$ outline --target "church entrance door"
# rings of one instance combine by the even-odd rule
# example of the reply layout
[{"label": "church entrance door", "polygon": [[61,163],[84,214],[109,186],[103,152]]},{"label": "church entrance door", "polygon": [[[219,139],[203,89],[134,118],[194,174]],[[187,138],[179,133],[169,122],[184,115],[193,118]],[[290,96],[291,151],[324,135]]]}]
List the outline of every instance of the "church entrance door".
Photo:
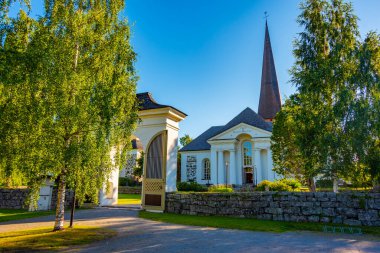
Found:
[{"label": "church entrance door", "polygon": [[147,210],[152,210],[163,211],[165,207],[165,195],[166,175],[167,141],[167,132],[166,130],[154,136],[150,142],[147,147],[147,151],[145,155],[144,169],[143,178],[142,199],[143,208]]},{"label": "church entrance door", "polygon": [[244,168],[245,179],[245,183],[248,184],[253,184],[253,169],[251,167],[248,167]]}]

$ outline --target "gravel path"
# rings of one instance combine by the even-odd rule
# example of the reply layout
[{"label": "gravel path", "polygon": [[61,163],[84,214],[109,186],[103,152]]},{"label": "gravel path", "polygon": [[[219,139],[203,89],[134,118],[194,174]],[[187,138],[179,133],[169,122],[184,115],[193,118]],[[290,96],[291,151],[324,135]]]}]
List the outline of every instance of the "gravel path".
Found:
[{"label": "gravel path", "polygon": [[[169,224],[141,219],[137,217],[137,211],[118,208],[98,208],[89,210],[82,210],[77,212],[75,224],[83,225],[107,227],[118,231],[118,235],[111,239],[80,247],[74,247],[64,252],[72,252],[162,252],[216,252],[220,253],[227,252],[279,252],[283,253],[290,252],[380,252],[380,242],[369,237],[361,236],[337,235],[317,233],[298,232],[278,233],[256,232],[177,225]],[[44,226],[53,226],[53,216],[47,216],[19,221],[0,223],[0,233],[8,231],[20,230]]]}]

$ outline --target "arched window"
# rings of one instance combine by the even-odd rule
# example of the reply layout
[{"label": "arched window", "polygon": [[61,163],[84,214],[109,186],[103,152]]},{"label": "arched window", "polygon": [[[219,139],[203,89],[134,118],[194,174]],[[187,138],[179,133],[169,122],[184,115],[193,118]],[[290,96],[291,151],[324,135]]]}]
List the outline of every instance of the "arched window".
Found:
[{"label": "arched window", "polygon": [[243,166],[252,166],[252,143],[248,141],[247,141],[243,143]]},{"label": "arched window", "polygon": [[210,160],[208,159],[204,159],[203,162],[203,180],[210,180]]}]

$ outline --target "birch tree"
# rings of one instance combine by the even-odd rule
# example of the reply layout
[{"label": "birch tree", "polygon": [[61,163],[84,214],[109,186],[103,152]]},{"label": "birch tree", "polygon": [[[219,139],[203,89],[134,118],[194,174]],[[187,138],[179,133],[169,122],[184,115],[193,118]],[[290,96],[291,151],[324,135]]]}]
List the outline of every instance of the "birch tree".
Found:
[{"label": "birch tree", "polygon": [[[75,189],[78,199],[82,201],[85,195],[90,195],[97,201],[98,191],[109,177],[112,167],[110,154],[111,149],[116,149],[114,160],[117,166],[124,162],[129,146],[131,133],[134,129],[137,118],[136,95],[136,77],[134,68],[135,54],[129,42],[130,32],[127,20],[119,18],[124,8],[124,0],[45,0],[45,15],[35,20],[33,30],[26,34],[26,44],[21,63],[26,65],[24,75],[19,82],[31,91],[28,95],[21,91],[28,103],[36,103],[30,106],[30,111],[19,112],[29,118],[30,122],[25,122],[26,129],[17,132],[27,134],[34,140],[36,145],[28,145],[24,147],[25,152],[33,151],[34,157],[27,157],[26,162],[39,161],[30,164],[35,172],[33,175],[29,173],[31,166],[18,166],[29,181],[38,186],[41,178],[49,176],[58,180],[58,197],[54,230],[62,230],[64,225],[65,188]],[[15,58],[11,55],[4,58],[3,67]],[[12,78],[7,78],[6,82],[12,84]],[[5,34],[6,38],[10,37],[12,31]],[[9,49],[4,51],[14,50],[9,43]]]}]

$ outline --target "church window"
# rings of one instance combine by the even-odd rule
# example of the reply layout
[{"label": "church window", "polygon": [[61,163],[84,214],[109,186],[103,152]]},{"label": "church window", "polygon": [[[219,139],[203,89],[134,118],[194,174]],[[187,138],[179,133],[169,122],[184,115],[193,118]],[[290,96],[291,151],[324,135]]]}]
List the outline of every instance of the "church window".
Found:
[{"label": "church window", "polygon": [[204,159],[203,162],[203,180],[210,180],[210,160],[208,159]]},{"label": "church window", "polygon": [[247,141],[243,143],[243,165],[246,166],[252,166],[252,143],[248,141]]}]

